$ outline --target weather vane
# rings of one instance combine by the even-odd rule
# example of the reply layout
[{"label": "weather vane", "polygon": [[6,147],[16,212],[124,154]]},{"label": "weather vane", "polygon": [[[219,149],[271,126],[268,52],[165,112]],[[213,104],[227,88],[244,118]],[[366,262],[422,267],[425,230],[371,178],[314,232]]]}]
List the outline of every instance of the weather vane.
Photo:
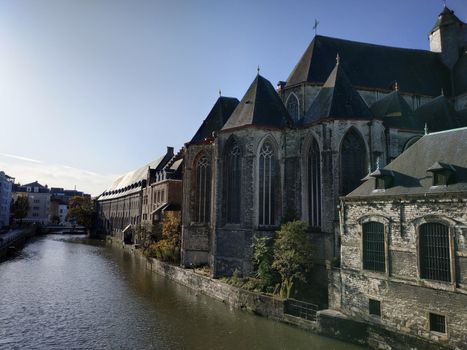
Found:
[{"label": "weather vane", "polygon": [[315,37],[317,34],[317,30],[319,23],[319,22],[316,18],[314,24],[313,28],[315,32]]}]

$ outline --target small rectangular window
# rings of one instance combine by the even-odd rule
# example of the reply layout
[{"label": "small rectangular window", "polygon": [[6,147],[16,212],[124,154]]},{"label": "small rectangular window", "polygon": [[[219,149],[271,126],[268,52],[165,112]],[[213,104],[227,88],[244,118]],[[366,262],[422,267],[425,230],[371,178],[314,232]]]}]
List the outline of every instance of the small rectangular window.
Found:
[{"label": "small rectangular window", "polygon": [[437,314],[431,313],[430,314],[430,331],[432,331],[442,333],[446,333],[446,323],[445,316]]},{"label": "small rectangular window", "polygon": [[380,177],[379,177],[377,178],[376,179],[376,189],[385,189],[386,187],[384,178]]},{"label": "small rectangular window", "polygon": [[447,178],[446,174],[438,173],[434,173],[433,184],[435,186],[440,186],[447,185]]},{"label": "small rectangular window", "polygon": [[373,299],[369,299],[369,313],[370,315],[381,316],[381,302],[377,300]]}]

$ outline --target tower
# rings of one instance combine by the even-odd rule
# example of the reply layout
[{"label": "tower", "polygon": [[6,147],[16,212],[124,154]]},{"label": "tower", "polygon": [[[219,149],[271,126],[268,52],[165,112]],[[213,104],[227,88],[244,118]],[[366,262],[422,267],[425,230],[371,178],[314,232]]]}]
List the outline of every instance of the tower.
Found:
[{"label": "tower", "polygon": [[446,5],[440,15],[439,13],[438,19],[429,34],[430,48],[431,52],[437,52],[441,53],[441,57],[444,64],[450,69],[455,65],[464,49],[467,45],[467,25],[460,20]]}]

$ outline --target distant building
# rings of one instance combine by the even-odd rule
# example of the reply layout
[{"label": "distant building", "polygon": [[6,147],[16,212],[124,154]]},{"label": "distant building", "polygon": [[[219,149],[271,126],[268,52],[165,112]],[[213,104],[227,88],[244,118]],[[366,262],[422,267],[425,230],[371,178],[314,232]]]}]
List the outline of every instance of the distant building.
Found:
[{"label": "distant building", "polygon": [[39,223],[45,225],[50,222],[50,215],[49,211],[50,205],[50,199],[51,197],[50,190],[47,185],[44,186],[36,181],[35,182],[23,185],[15,184],[13,192],[13,201],[20,196],[24,196],[28,198],[29,202],[29,209],[27,217],[23,219],[23,222]]},{"label": "distant building", "polygon": [[0,171],[0,228],[4,226],[9,226],[10,213],[11,199],[12,187],[15,179],[7,175],[2,171]]},{"label": "distant building", "polygon": [[459,349],[467,348],[467,127],[427,135],[423,137],[387,166],[370,173],[363,184],[341,200],[340,213],[340,225],[341,257],[340,268],[332,270],[329,286],[329,307],[339,311],[352,318]]},{"label": "distant building", "polygon": [[[181,166],[180,155],[174,155],[173,147],[168,147],[165,155],[154,161],[136,170],[130,172],[120,177],[97,199],[99,223],[99,229],[108,234],[112,234],[126,243],[135,243],[135,228],[142,223],[151,223],[155,220],[159,220],[164,211],[176,208],[180,211],[181,189]],[[178,200],[174,200],[178,196]]]},{"label": "distant building", "polygon": [[76,196],[85,197],[90,197],[90,195],[85,193],[81,191],[73,190],[67,190],[63,188],[51,187],[50,190],[51,198],[50,203],[51,201],[49,213],[51,223],[65,224],[67,223],[68,205],[70,199]]}]

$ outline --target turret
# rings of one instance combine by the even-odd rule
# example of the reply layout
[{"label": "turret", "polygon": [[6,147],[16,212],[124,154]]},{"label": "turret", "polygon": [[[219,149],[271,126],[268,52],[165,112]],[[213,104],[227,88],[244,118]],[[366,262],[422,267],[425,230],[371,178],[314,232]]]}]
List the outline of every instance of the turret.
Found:
[{"label": "turret", "polygon": [[443,63],[450,69],[452,69],[467,45],[467,24],[463,23],[446,5],[440,15],[439,13],[438,19],[429,34],[430,48],[431,52],[440,52]]}]

